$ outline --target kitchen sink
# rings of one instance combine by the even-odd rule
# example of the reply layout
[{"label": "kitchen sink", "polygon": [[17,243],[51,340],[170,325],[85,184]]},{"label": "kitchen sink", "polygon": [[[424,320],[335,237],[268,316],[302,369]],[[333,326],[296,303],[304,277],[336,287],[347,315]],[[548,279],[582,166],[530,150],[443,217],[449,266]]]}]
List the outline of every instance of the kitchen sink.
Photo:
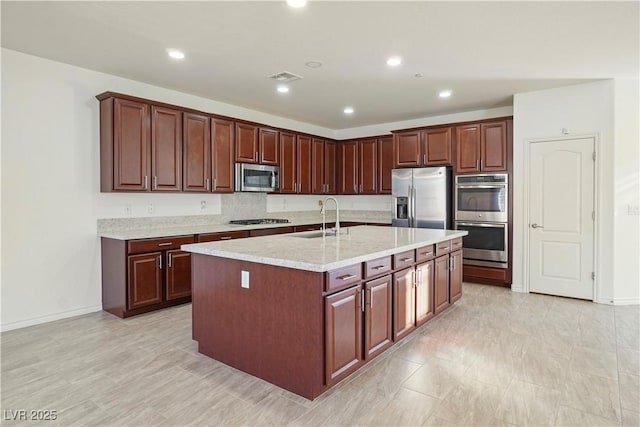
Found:
[{"label": "kitchen sink", "polygon": [[[310,231],[312,232],[307,232],[297,233],[293,234],[292,237],[305,238],[317,238],[325,236],[325,232],[323,231]],[[334,236],[333,232],[330,232],[326,233],[327,238],[328,237]]]}]

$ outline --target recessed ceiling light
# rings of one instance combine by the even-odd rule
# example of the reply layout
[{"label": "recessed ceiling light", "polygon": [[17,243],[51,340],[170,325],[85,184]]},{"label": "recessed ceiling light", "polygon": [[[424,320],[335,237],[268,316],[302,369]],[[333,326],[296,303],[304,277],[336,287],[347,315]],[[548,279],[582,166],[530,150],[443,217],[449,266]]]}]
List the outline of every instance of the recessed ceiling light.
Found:
[{"label": "recessed ceiling light", "polygon": [[444,90],[439,93],[439,97],[443,98],[447,98],[451,96],[452,95],[452,91],[450,90]]},{"label": "recessed ceiling light", "polygon": [[281,93],[285,93],[289,92],[289,87],[285,85],[280,85],[277,87],[277,91]]},{"label": "recessed ceiling light", "polygon": [[301,8],[305,6],[307,2],[306,0],[287,0],[287,4],[291,7],[296,8]]},{"label": "recessed ceiling light", "polygon": [[175,49],[167,49],[167,52],[170,57],[174,59],[184,59],[185,55],[183,52]]},{"label": "recessed ceiling light", "polygon": [[354,110],[353,107],[345,107],[343,111],[346,114],[353,114]]},{"label": "recessed ceiling light", "polygon": [[402,63],[402,59],[401,58],[397,56],[392,56],[394,57],[390,57],[387,61],[387,65],[392,66],[398,66]]},{"label": "recessed ceiling light", "polygon": [[305,63],[306,66],[312,68],[319,68],[323,65],[321,61],[317,61],[313,60]]}]

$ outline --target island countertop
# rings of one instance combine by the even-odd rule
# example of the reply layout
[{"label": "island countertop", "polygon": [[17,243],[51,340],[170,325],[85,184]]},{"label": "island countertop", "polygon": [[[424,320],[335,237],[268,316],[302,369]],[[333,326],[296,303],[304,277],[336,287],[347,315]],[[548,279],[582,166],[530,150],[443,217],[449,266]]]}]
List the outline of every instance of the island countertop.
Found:
[{"label": "island countertop", "polygon": [[182,250],[194,253],[317,272],[323,272],[386,256],[467,235],[467,231],[369,226],[356,226],[341,230],[339,237],[332,234],[324,235],[318,231],[301,232],[224,241],[182,245]]}]

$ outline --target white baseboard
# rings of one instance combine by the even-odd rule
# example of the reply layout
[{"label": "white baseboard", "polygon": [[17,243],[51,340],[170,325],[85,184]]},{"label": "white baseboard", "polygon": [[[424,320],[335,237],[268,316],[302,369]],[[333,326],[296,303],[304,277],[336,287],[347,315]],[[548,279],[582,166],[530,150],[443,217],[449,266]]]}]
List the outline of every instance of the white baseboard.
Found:
[{"label": "white baseboard", "polygon": [[4,332],[12,330],[45,323],[58,320],[90,313],[101,311],[103,307],[100,305],[96,305],[57,313],[13,322],[3,323],[0,326],[0,331]]},{"label": "white baseboard", "polygon": [[640,298],[614,298],[614,300],[613,304],[616,305],[640,305]]}]

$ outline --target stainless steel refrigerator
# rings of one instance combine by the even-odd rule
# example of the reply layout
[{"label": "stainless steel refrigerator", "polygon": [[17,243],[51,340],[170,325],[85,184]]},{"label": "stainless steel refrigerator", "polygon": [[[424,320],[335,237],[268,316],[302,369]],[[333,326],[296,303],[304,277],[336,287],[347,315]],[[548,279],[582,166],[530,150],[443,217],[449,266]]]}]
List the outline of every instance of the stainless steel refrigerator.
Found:
[{"label": "stainless steel refrigerator", "polygon": [[451,169],[446,167],[428,167],[422,168],[392,169],[392,225],[398,227],[430,228],[437,229],[452,229],[451,217],[452,181]]}]

